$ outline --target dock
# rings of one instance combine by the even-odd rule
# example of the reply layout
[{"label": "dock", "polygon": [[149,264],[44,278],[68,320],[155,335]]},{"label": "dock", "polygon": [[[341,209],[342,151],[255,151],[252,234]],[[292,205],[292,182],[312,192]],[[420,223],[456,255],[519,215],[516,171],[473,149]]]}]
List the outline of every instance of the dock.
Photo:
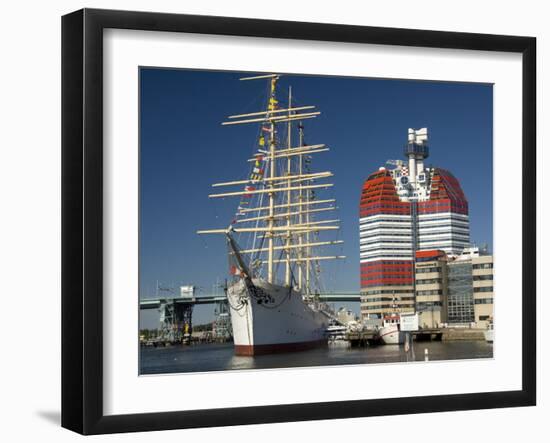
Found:
[{"label": "dock", "polygon": [[[472,328],[431,328],[429,329],[421,329],[417,331],[408,332],[412,335],[414,341],[472,341],[485,340],[484,329]],[[376,330],[367,330],[363,331],[346,332],[346,338],[350,343],[351,347],[362,347],[382,344]]]},{"label": "dock", "polygon": [[346,333],[345,338],[350,344],[351,347],[363,347],[381,344],[380,339],[376,330],[367,330],[363,331],[351,331]]}]

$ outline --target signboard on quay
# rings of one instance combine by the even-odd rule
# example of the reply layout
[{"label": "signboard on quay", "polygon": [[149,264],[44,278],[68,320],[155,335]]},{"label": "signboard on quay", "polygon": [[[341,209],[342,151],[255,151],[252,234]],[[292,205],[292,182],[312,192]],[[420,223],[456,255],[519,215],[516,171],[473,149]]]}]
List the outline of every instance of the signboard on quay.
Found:
[{"label": "signboard on quay", "polygon": [[407,314],[401,313],[400,316],[400,330],[403,331],[418,331],[419,329],[419,322],[418,313],[412,314]]}]

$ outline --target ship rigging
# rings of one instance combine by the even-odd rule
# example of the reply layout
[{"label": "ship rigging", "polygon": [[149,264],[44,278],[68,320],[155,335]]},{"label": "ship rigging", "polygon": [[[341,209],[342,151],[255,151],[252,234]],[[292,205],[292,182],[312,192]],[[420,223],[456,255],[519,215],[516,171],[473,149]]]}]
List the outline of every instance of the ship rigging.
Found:
[{"label": "ship rigging", "polygon": [[[236,197],[240,199],[235,215],[227,228],[202,230],[198,234],[224,234],[227,239],[231,274],[236,278],[227,291],[235,336],[235,349],[238,354],[250,355],[281,350],[301,350],[326,341],[326,329],[330,316],[314,296],[320,289],[320,261],[341,259],[345,256],[317,253],[318,248],[342,244],[342,240],[321,238],[322,233],[338,232],[340,220],[332,218],[320,219],[315,217],[337,210],[333,198],[319,199],[317,193],[334,185],[325,181],[334,175],[329,171],[315,172],[311,169],[313,155],[330,150],[323,144],[306,144],[303,120],[313,119],[322,114],[312,106],[296,106],[290,86],[286,106],[281,107],[277,93],[280,74],[271,74],[244,78],[240,80],[268,80],[268,91],[265,110],[229,116],[222,126],[249,124],[258,125],[256,153],[248,160],[252,165],[248,179],[214,183],[213,187],[245,187],[238,190],[209,194],[210,198]],[[248,236],[250,247],[240,248],[234,238],[235,234]]]},{"label": "ship rigging", "polygon": [[[256,155],[247,161],[254,163],[249,179],[215,183],[213,187],[245,186],[243,190],[210,194],[209,198],[241,197],[236,215],[227,229],[198,230],[198,234],[220,234],[247,233],[253,235],[253,248],[239,250],[240,254],[249,255],[248,265],[255,276],[260,276],[265,268],[266,280],[270,283],[277,282],[277,265],[284,262],[284,283],[287,287],[293,284],[306,295],[314,293],[313,276],[319,261],[346,258],[340,255],[313,255],[313,248],[341,244],[342,240],[313,241],[323,231],[335,231],[339,229],[339,219],[314,220],[314,216],[336,210],[335,199],[317,199],[317,191],[332,187],[333,183],[318,183],[334,175],[329,171],[311,173],[310,168],[313,155],[330,150],[324,144],[306,145],[303,120],[315,118],[321,114],[314,106],[293,106],[292,88],[288,88],[288,102],[286,107],[279,107],[277,92],[280,75],[271,74],[242,78],[243,81],[265,79],[269,80],[269,92],[265,111],[231,115],[221,125],[255,124],[261,126]],[[293,146],[293,129],[297,131],[297,146]],[[284,141],[278,137],[279,132],[286,132]],[[286,131],[281,131],[281,126],[285,126]]]}]

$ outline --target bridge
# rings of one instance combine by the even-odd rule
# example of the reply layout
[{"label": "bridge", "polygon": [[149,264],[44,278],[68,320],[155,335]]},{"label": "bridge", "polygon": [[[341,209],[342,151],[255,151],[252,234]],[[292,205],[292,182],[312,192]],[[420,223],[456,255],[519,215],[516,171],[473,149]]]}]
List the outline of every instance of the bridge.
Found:
[{"label": "bridge", "polygon": [[361,293],[357,293],[353,292],[337,292],[335,293],[329,293],[319,294],[319,300],[325,302],[360,302]]},{"label": "bridge", "polygon": [[[164,298],[158,298],[144,299],[140,300],[140,309],[158,309],[165,304],[186,304],[193,305],[216,304],[225,302],[227,299],[225,295],[202,295],[189,297],[184,296]],[[360,293],[348,292],[337,292],[335,293],[326,293],[318,295],[320,301],[329,303],[334,302],[360,302]]]},{"label": "bridge", "polygon": [[183,297],[172,297],[166,298],[148,299],[144,299],[140,300],[140,309],[159,309],[161,305],[169,303],[178,304],[189,304],[193,305],[212,304],[221,303],[226,301],[227,299],[225,295],[221,296],[217,295],[205,295],[207,296]]}]

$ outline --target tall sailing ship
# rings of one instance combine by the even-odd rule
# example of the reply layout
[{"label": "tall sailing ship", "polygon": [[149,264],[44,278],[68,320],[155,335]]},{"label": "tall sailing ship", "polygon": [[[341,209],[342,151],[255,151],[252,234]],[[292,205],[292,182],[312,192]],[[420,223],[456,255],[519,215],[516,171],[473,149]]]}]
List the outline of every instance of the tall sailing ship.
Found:
[{"label": "tall sailing ship", "polygon": [[312,106],[297,106],[293,104],[292,90],[289,86],[286,106],[281,106],[278,94],[280,74],[271,74],[244,78],[240,80],[259,80],[268,83],[265,110],[230,116],[223,126],[250,124],[256,126],[256,150],[249,160],[250,168],[246,179],[213,184],[214,187],[237,186],[239,190],[208,195],[212,198],[236,197],[239,202],[236,213],[228,228],[197,231],[201,234],[223,234],[227,241],[231,280],[227,287],[236,355],[253,355],[310,349],[327,343],[326,332],[331,316],[326,305],[319,301],[320,281],[320,261],[345,258],[339,255],[320,255],[319,249],[343,243],[337,239],[323,239],[324,233],[335,233],[339,228],[339,219],[316,219],[319,215],[335,210],[335,199],[319,198],[318,192],[334,185],[323,181],[334,175],[330,171],[311,172],[313,155],[330,150],[323,144],[308,145],[305,141],[304,120],[315,118],[321,114]]}]

